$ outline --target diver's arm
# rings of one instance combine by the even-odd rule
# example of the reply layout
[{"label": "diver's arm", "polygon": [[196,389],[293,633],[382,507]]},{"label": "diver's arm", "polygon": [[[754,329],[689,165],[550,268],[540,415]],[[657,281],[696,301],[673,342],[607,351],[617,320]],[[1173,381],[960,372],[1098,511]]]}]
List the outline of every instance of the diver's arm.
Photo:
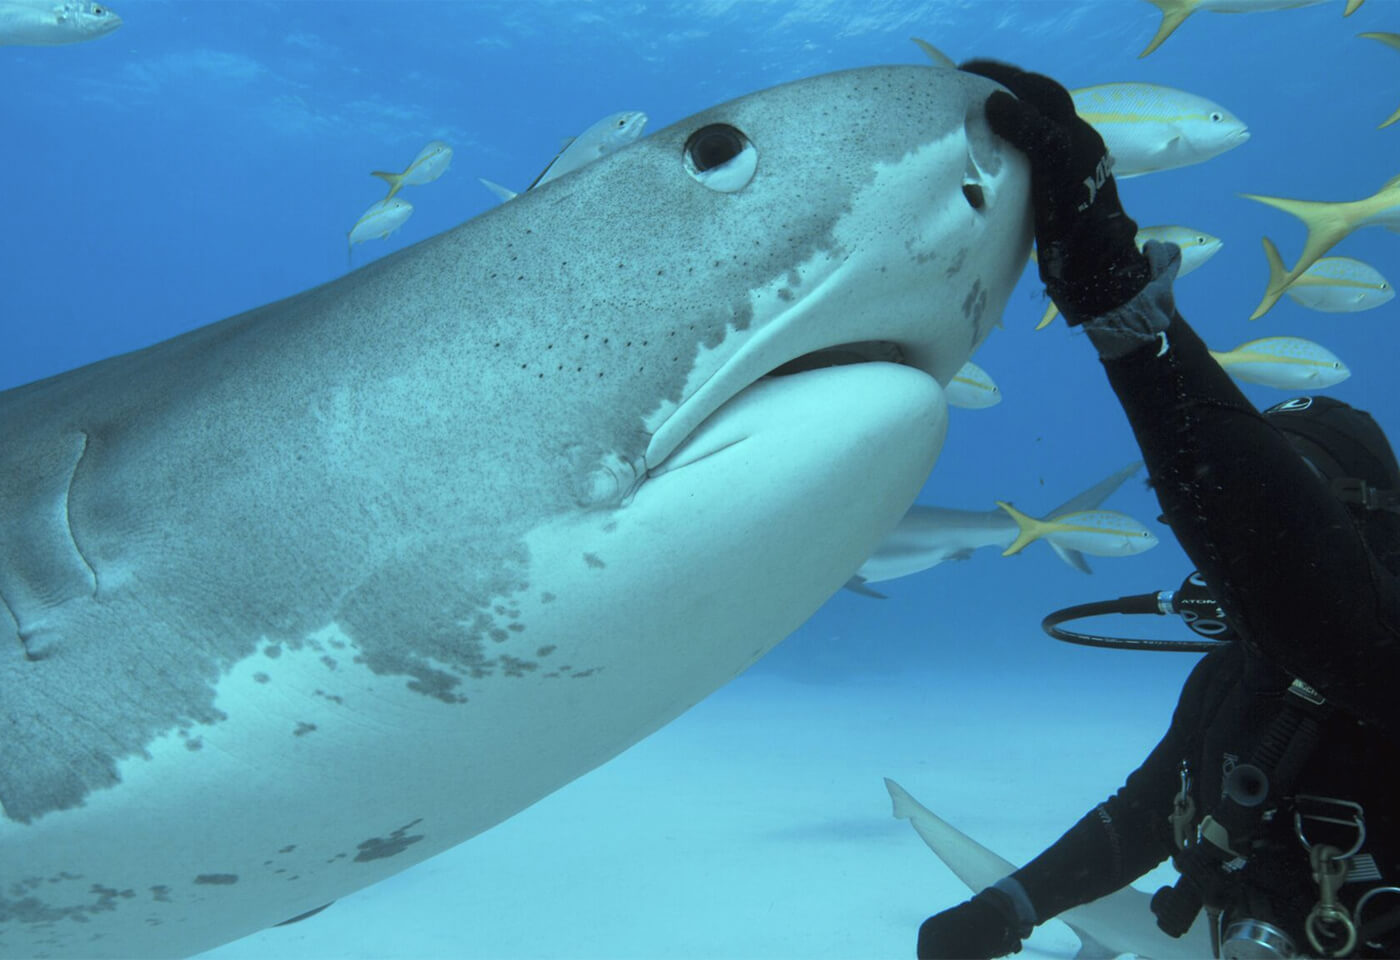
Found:
[{"label": "diver's arm", "polygon": [[1313,686],[1356,718],[1373,723],[1400,742],[1400,698],[1391,690],[1400,671],[1400,584],[1373,559],[1350,512],[1312,472],[1284,436],[1254,409],[1175,310],[1170,291],[1180,252],[1172,245],[1148,244],[1144,255],[1134,246],[1135,223],[1123,212],[1102,137],[1076,114],[1070,93],[1052,79],[991,61],[972,61],[962,68],[994,79],[1012,92],[991,93],[985,108],[992,129],[1029,157],[1039,273],[1069,325],[1083,325],[1098,350],[1135,433],[1172,529],[1246,642],[1264,657]]},{"label": "diver's arm", "polygon": [[1167,733],[1139,768],[1129,775],[1123,787],[1105,802],[1095,807],[1049,848],[1010,876],[1026,894],[1037,923],[1123,888],[1168,858],[1176,849],[1169,817],[1181,785],[1181,760],[1198,752],[1192,745],[1240,668],[1240,652],[1229,645],[1209,653],[1197,664],[1185,684]]},{"label": "diver's arm", "polygon": [[1082,323],[1100,352],[1110,382],[1129,418],[1168,523],[1243,639],[1265,657],[1311,685],[1352,715],[1383,728],[1400,741],[1400,699],[1395,696],[1394,679],[1400,675],[1400,591],[1395,578],[1374,559],[1350,510],[1299,455],[1286,436],[1253,407],[1174,308],[1170,287],[1180,252],[1168,245],[1148,244],[1153,279],[1134,299],[1105,315]]},{"label": "diver's arm", "polygon": [[1175,847],[1168,818],[1180,785],[1180,758],[1195,753],[1195,738],[1238,669],[1239,651],[1230,645],[1210,653],[1199,662],[1185,684],[1168,731],[1143,764],[1131,774],[1115,795],[1096,807],[1030,863],[961,904],[928,918],[919,931],[918,956],[923,960],[939,958],[998,957],[1017,952],[1033,927],[1067,910],[1119,890],[1167,858]]}]

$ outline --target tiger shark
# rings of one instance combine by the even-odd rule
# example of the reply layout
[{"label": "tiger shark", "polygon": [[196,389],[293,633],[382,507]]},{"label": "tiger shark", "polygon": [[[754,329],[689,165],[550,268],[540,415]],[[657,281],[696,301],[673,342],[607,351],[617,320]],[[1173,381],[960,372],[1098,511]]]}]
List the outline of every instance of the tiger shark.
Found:
[{"label": "tiger shark", "polygon": [[474,836],[626,749],[741,673],[837,591],[910,505],[933,465],[946,430],[945,384],[995,325],[1028,256],[1031,226],[1026,161],[990,133],[982,110],[992,82],[937,66],[886,66],[829,74],[761,91],[704,111],[436,237],[309,291],[141,350],[0,393],[0,955],[183,956],[302,915]]}]

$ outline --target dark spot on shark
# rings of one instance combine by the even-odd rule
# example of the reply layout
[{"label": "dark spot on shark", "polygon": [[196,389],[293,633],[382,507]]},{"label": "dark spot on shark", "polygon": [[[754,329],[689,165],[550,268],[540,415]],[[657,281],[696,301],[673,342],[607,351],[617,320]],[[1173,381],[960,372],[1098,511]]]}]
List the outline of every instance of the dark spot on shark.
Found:
[{"label": "dark spot on shark", "polygon": [[585,670],[576,672],[573,674],[573,678],[585,678],[594,674],[598,668],[590,668]]},{"label": "dark spot on shark", "polygon": [[279,854],[288,854],[296,850],[296,844],[291,844],[281,848],[276,852]]},{"label": "dark spot on shark", "polygon": [[539,647],[536,651],[536,656],[541,657],[546,657],[555,651],[556,647],[555,645],[546,645]]},{"label": "dark spot on shark", "polygon": [[590,553],[586,553],[582,556],[585,562],[591,569],[603,569],[606,565],[596,554]]},{"label": "dark spot on shark", "polygon": [[265,684],[270,682],[270,675],[264,672],[258,672],[253,675],[254,682],[261,684]]},{"label": "dark spot on shark", "polygon": [[366,862],[391,857],[401,853],[413,844],[418,842],[424,838],[424,834],[409,835],[408,831],[421,822],[420,818],[392,832],[388,838],[373,837],[358,844],[359,853],[354,858],[356,862]]},{"label": "dark spot on shark", "polygon": [[157,885],[149,888],[154,902],[171,902],[170,893],[170,887],[165,885]]},{"label": "dark spot on shark", "polygon": [[283,652],[280,644],[270,644],[264,648],[263,652],[266,657],[273,659],[279,658]]},{"label": "dark spot on shark", "polygon": [[322,663],[330,670],[336,670],[338,667],[338,663],[333,657],[326,655],[320,658]]},{"label": "dark spot on shark", "polygon": [[502,670],[506,676],[515,677],[522,677],[529,673],[539,668],[537,663],[506,655],[500,658]]},{"label": "dark spot on shark", "polygon": [[195,877],[193,882],[198,885],[232,885],[237,883],[239,878],[234,874],[202,874]]},{"label": "dark spot on shark", "polygon": [[338,705],[343,705],[343,699],[341,696],[324,692],[323,690],[318,689],[314,691],[314,695],[322,697],[325,699]]},{"label": "dark spot on shark", "polygon": [[540,595],[540,602],[543,604],[552,603],[557,599],[555,594],[549,592],[545,592]]},{"label": "dark spot on shark", "polygon": [[186,740],[185,745],[186,749],[192,752],[201,750],[203,746],[203,742],[201,737],[194,737]]},{"label": "dark spot on shark", "polygon": [[945,278],[951,278],[962,270],[969,252],[967,248],[962,248],[957,253],[949,265],[945,270]]},{"label": "dark spot on shark", "polygon": [[300,737],[317,730],[317,725],[303,721],[299,721],[292,735]]},{"label": "dark spot on shark", "polygon": [[987,292],[979,280],[974,282],[962,305],[963,316],[972,321],[975,330],[980,331],[988,300]]}]

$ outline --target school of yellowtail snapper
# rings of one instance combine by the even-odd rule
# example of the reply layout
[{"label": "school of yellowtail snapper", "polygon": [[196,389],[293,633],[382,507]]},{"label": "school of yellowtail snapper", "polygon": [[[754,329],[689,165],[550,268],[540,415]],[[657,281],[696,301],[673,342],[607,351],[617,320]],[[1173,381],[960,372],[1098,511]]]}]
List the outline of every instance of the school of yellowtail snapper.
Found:
[{"label": "school of yellowtail snapper", "polygon": [[[869,584],[905,576],[991,545],[1009,556],[1042,539],[1068,564],[1089,573],[1082,555],[1127,556],[1155,547],[1158,539],[1132,516],[1097,507],[1141,466],[1135,462],[1038,519],[1000,500],[996,511],[969,511],[916,505],[846,586],[854,591],[879,597]],[[1246,125],[1225,107],[1189,92],[1151,83],[1105,83],[1071,91],[1078,113],[1101,133],[1113,158],[1115,176],[1124,179],[1200,163],[1243,144],[1249,137]],[[1398,174],[1369,197],[1351,201],[1309,201],[1247,194],[1243,196],[1299,217],[1308,229],[1299,259],[1289,269],[1271,238],[1262,239],[1269,274],[1265,294],[1250,319],[1262,318],[1284,295],[1315,311],[1353,313],[1377,308],[1395,297],[1391,284],[1373,266],[1345,256],[1324,256],[1355,229],[1375,225],[1400,231],[1400,178]],[[1337,356],[1319,344],[1297,337],[1263,337],[1211,354],[1235,379],[1288,391],[1316,391],[1344,381],[1351,372]],[[56,46],[92,40],[116,31],[123,23],[116,11],[90,0],[0,0],[0,45]],[[366,209],[347,234],[349,246],[390,236],[410,218],[414,207],[399,192],[434,182],[448,169],[454,151],[437,139],[427,144],[401,172],[371,172],[390,186],[387,195]],[[567,174],[640,138],[648,118],[643,112],[627,111],[606,116],[569,141],[526,190]],[[1310,6],[1326,0],[1145,0],[1161,10],[1161,25],[1140,58],[1153,53],[1193,12],[1248,13]],[[1222,247],[1222,239],[1179,224],[1144,227],[1136,237],[1139,247],[1152,239],[1176,243],[1182,250],[1181,277],[1201,268]],[[985,371],[969,361],[947,387],[948,404],[971,410],[1000,403],[1001,391]],[[1357,35],[1400,51],[1400,33],[1364,32]],[[518,194],[485,178],[480,183],[506,203]],[[914,40],[932,60],[951,67],[954,63],[923,40]],[[1366,0],[1345,0],[1344,16],[1352,16]],[[1052,304],[1035,329],[1045,329],[1057,313]],[[1400,122],[1399,108],[1379,128]]]}]

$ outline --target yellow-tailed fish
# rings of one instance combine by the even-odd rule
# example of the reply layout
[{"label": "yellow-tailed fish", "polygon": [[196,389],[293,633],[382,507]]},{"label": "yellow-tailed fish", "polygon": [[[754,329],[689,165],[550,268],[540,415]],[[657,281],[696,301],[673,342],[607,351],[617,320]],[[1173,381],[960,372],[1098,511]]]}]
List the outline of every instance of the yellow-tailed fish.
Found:
[{"label": "yellow-tailed fish", "polygon": [[394,197],[378,201],[366,210],[348,233],[349,246],[372,239],[385,238],[398,229],[412,214],[413,206],[403,198]]},{"label": "yellow-tailed fish", "polygon": [[447,169],[450,164],[453,153],[452,148],[442,141],[435,140],[426,145],[404,171],[400,173],[373,171],[371,175],[385,180],[391,187],[384,200],[392,199],[403,186],[426,184],[440,177]]},{"label": "yellow-tailed fish", "polygon": [[1270,337],[1247,342],[1228,352],[1210,351],[1213,357],[1234,379],[1284,390],[1315,390],[1332,386],[1348,378],[1351,372],[1335,354],[1314,342],[1296,337]]},{"label": "yellow-tailed fish", "polygon": [[1015,520],[1019,529],[1018,537],[1003,552],[1003,557],[1018,553],[1035,540],[1042,539],[1058,547],[1094,556],[1128,556],[1143,552],[1155,546],[1159,541],[1154,534],[1131,516],[1117,511],[1095,509],[1059,515],[1051,519],[1038,519],[1023,513],[1004,501],[995,501],[997,505]]},{"label": "yellow-tailed fish", "polygon": [[[1381,32],[1365,32],[1358,34],[1358,36],[1377,40],[1400,51],[1400,34]],[[1397,109],[1393,114],[1377,127],[1382,129],[1396,123],[1400,118],[1400,109]],[[1348,13],[1352,12],[1349,8]]]},{"label": "yellow-tailed fish", "polygon": [[[1347,257],[1322,257],[1284,289],[1287,295],[1302,306],[1322,312],[1362,312],[1382,305],[1394,298],[1394,290],[1382,274],[1369,264]],[[1269,265],[1271,286],[1280,282],[1287,272],[1277,248],[1268,237],[1263,237],[1263,244]]]},{"label": "yellow-tailed fish", "polygon": [[1304,201],[1245,194],[1243,196],[1287,212],[1303,220],[1309,232],[1306,243],[1297,263],[1281,277],[1272,277],[1262,300],[1249,319],[1256,319],[1265,314],[1283,294],[1286,288],[1335,245],[1354,230],[1367,226],[1382,226],[1400,232],[1400,176],[1395,176],[1374,194],[1361,200],[1344,202],[1326,202]]},{"label": "yellow-tailed fish", "polygon": [[1122,179],[1199,163],[1244,143],[1250,135],[1242,120],[1215,102],[1181,90],[1153,84],[1132,82],[1103,84],[1071,91],[1077,114],[1093,126],[1103,138],[1113,162],[1113,176]]},{"label": "yellow-tailed fish", "polygon": [[[572,172],[637,140],[642,134],[648,120],[647,114],[639,111],[624,111],[607,116],[596,122],[575,138],[567,139],[557,155],[526,189],[532,189]],[[505,202],[518,195],[504,186],[478,177],[480,182]]]},{"label": "yellow-tailed fish", "polygon": [[82,42],[98,38],[114,31],[122,25],[122,18],[104,4],[82,0],[0,0],[0,45],[55,46]]},{"label": "yellow-tailed fish", "polygon": [[[1159,225],[1140,229],[1134,239],[1139,250],[1150,240],[1174,243],[1181,249],[1181,264],[1177,278],[1186,276],[1204,264],[1222,248],[1223,240],[1205,232],[1178,225]],[[1052,301],[1035,329],[1040,330],[1048,326],[1058,314],[1058,309]]]},{"label": "yellow-tailed fish", "polygon": [[[1145,57],[1158,48],[1180,25],[1188,16],[1198,11],[1208,11],[1222,13],[1241,13],[1295,8],[1316,4],[1323,0],[1148,0],[1161,10],[1162,19],[1156,34],[1147,47],[1139,54],[1139,58]],[[1349,0],[1344,16],[1349,15],[1360,5],[1363,0]]]},{"label": "yellow-tailed fish", "polygon": [[991,377],[979,366],[970,361],[957,371],[945,389],[945,398],[950,406],[967,409],[980,409],[993,406],[1001,402],[1002,397],[998,387]]}]

